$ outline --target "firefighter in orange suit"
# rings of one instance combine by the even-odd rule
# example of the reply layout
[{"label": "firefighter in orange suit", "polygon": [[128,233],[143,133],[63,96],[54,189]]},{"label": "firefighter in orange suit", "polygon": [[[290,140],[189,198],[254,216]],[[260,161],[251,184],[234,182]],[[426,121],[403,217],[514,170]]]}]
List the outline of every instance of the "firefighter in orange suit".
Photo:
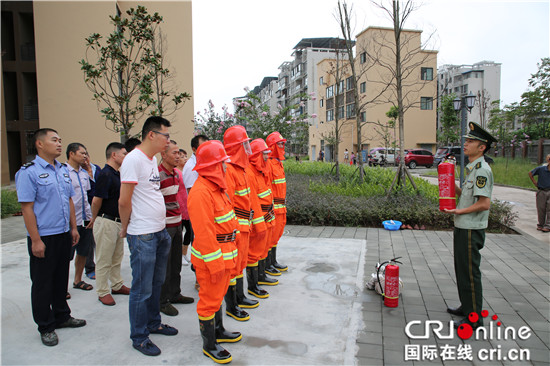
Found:
[{"label": "firefighter in orange suit", "polygon": [[283,272],[288,270],[287,266],[277,262],[277,245],[283,234],[286,223],[286,181],[283,163],[282,162],[285,158],[285,140],[279,132],[272,132],[266,139],[267,144],[271,151],[268,162],[271,169],[272,179],[272,187],[276,222],[271,241],[269,244],[270,247],[267,262],[268,273],[273,275],[277,272]]},{"label": "firefighter in orange suit", "polygon": [[203,341],[203,353],[217,363],[229,363],[232,359],[231,354],[217,343],[225,342],[236,342],[242,339],[242,335],[237,332],[228,332],[223,328],[222,304],[224,296],[227,290],[232,272],[236,266],[237,249],[236,242],[239,235],[237,218],[232,205],[226,192],[225,161],[229,159],[221,142],[216,140],[211,140],[200,145],[196,152],[196,165],[194,169],[199,175],[188,197],[188,210],[195,236],[192,249],[192,263],[195,269],[197,280],[200,286],[197,307],[201,334]]},{"label": "firefighter in orange suit", "polygon": [[225,298],[227,315],[239,321],[245,321],[250,318],[249,314],[239,307],[254,308],[260,306],[257,300],[248,299],[244,294],[243,285],[243,271],[246,267],[247,261],[249,242],[249,234],[252,217],[250,197],[250,189],[246,172],[245,170],[249,164],[248,155],[252,154],[247,133],[243,126],[237,125],[227,129],[224,134],[224,146],[230,158],[226,171],[227,192],[233,205],[233,208],[238,220],[240,233],[237,243],[238,255],[235,268],[231,275],[230,283]]},{"label": "firefighter in orange suit", "polygon": [[269,297],[269,293],[257,284],[268,285],[275,285],[279,282],[266,276],[262,265],[265,261],[272,232],[275,222],[272,193],[269,184],[271,178],[266,162],[269,149],[263,139],[255,139],[251,144],[252,153],[249,157],[250,165],[247,169],[251,191],[252,208],[254,212],[249,248],[247,270],[248,290],[249,294],[261,298]]}]

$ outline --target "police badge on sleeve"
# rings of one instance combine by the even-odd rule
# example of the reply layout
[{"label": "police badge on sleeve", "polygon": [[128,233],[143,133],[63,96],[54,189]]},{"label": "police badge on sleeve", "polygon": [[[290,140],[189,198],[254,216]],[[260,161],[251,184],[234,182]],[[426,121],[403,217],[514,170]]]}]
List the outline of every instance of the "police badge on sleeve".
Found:
[{"label": "police badge on sleeve", "polygon": [[484,188],[486,185],[487,181],[487,177],[483,176],[478,176],[476,180],[476,186],[479,188]]}]

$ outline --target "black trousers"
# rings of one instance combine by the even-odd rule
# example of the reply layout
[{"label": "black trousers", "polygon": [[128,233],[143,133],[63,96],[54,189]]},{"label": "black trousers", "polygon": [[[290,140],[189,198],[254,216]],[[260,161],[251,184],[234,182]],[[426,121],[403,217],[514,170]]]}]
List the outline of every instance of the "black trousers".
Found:
[{"label": "black trousers", "polygon": [[185,228],[185,232],[183,240],[183,245],[186,246],[190,245],[193,240],[193,234],[190,220],[182,220],[182,227]]},{"label": "black trousers", "polygon": [[160,297],[160,304],[163,305],[168,303],[180,295],[181,291],[181,279],[182,257],[182,226],[180,225],[174,227],[165,227],[171,239],[171,247],[167,262],[165,283],[162,285]]},{"label": "black trousers", "polygon": [[41,237],[46,247],[44,258],[35,257],[32,253],[32,240],[27,236],[28,250],[30,257],[30,275],[32,283],[31,292],[31,302],[34,321],[38,326],[39,333],[53,332],[57,326],[70,318],[71,311],[66,300],[66,295],[68,286],[69,266],[72,250],[72,238],[70,232],[66,233]]}]

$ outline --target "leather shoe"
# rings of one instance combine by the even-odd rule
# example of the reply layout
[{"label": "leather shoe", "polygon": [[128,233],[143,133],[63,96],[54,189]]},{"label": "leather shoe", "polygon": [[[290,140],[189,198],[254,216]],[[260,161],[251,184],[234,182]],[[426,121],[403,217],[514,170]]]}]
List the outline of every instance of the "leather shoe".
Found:
[{"label": "leather shoe", "polygon": [[58,337],[54,330],[51,332],[41,333],[41,340],[44,345],[49,346],[54,346],[58,344]]},{"label": "leather shoe", "polygon": [[115,300],[113,298],[110,294],[107,294],[107,295],[99,297],[98,299],[103,305],[112,306],[116,304]]},{"label": "leather shoe", "polygon": [[143,343],[139,344],[138,345],[134,344],[133,345],[134,348],[139,351],[143,354],[149,356],[155,356],[160,355],[161,351],[150,339],[146,339]]},{"label": "leather shoe", "polygon": [[123,284],[119,290],[112,290],[111,292],[112,294],[116,294],[129,295],[130,293],[130,288],[129,288],[125,286]]},{"label": "leather shoe", "polygon": [[69,319],[62,323],[56,326],[56,329],[63,328],[76,328],[81,327],[86,325],[86,321],[82,319],[76,319],[72,317],[69,318]]},{"label": "leather shoe", "polygon": [[181,294],[180,293],[177,297],[171,300],[170,299],[170,303],[174,303],[189,304],[194,302],[194,298],[190,297],[184,296]]},{"label": "leather shoe", "polygon": [[449,307],[447,308],[447,312],[453,315],[460,316],[465,316],[464,311],[463,313],[462,308],[460,305],[459,307],[452,308],[454,307]]},{"label": "leather shoe", "polygon": [[168,303],[166,304],[162,304],[160,307],[160,311],[166,315],[171,316],[176,316],[180,313],[179,312],[172,304]]}]

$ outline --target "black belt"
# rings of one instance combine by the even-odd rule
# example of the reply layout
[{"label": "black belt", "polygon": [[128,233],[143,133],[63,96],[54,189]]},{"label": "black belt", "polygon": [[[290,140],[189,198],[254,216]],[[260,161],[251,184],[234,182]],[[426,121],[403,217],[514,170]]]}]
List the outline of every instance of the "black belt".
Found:
[{"label": "black belt", "polygon": [[538,188],[539,190],[544,191],[550,191],[550,187],[548,188]]},{"label": "black belt", "polygon": [[254,212],[255,211],[251,210],[250,211],[242,209],[235,207],[234,210],[236,216],[242,219],[252,220]]},{"label": "black belt", "polygon": [[121,222],[121,219],[118,217],[113,216],[106,214],[102,214],[98,216],[117,222]]},{"label": "black belt", "polygon": [[286,204],[286,199],[284,198],[278,198],[274,197],[273,199],[275,204],[284,204],[282,205]]},{"label": "black belt", "polygon": [[236,228],[232,233],[222,234],[217,234],[216,237],[217,241],[221,243],[223,243],[235,241],[237,232]]}]

